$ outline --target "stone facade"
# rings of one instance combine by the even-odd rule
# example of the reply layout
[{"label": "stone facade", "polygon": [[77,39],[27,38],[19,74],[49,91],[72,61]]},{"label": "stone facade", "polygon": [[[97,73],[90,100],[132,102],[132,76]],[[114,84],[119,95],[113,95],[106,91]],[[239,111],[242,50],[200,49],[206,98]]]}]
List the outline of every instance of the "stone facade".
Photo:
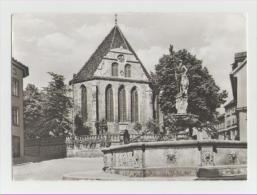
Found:
[{"label": "stone facade", "polygon": [[[133,125],[137,122],[141,123],[144,127],[147,121],[153,118],[154,107],[152,90],[150,87],[149,75],[134,51],[127,41],[117,25],[115,26],[108,35],[78,74],[74,75],[73,79],[70,83],[72,86],[74,102],[74,116],[78,115],[83,112],[82,108],[82,85],[86,90],[86,106],[83,106],[86,110],[87,117],[83,124],[91,127],[91,134],[98,134],[95,123],[104,119],[108,119],[107,113],[113,112],[112,120],[107,122],[109,133],[120,133],[122,130],[127,129],[133,133]],[[125,92],[125,108],[121,109],[124,111],[125,120],[119,120],[119,90],[122,88]],[[107,109],[107,88],[112,88],[112,102],[111,111]],[[132,100],[132,90],[136,90],[136,105]],[[136,110],[136,121],[132,119],[132,109]]]},{"label": "stone facade", "polygon": [[12,152],[13,158],[19,158],[24,156],[24,133],[23,114],[23,78],[29,75],[28,67],[27,67],[21,63],[16,60],[12,58]]},{"label": "stone facade", "polygon": [[[87,89],[87,109],[88,107],[87,113],[88,117],[86,125],[91,127],[92,131],[92,134],[96,134],[95,123],[97,120],[106,119],[105,104],[105,91],[107,86],[111,85],[113,90],[114,115],[114,122],[108,122],[108,127],[110,133],[119,133],[119,130],[122,130],[123,124],[129,125],[125,127],[130,129],[133,127],[133,123],[129,122],[131,121],[130,106],[131,108],[130,93],[132,88],[136,87],[138,91],[139,111],[139,123],[145,124],[147,120],[152,119],[152,107],[151,103],[152,99],[151,89],[150,89],[148,84],[132,82],[117,81],[99,80],[94,80],[90,81],[86,81],[82,83],[74,85],[74,109],[75,113],[79,113],[81,110],[81,85],[84,85]],[[125,88],[126,93],[127,115],[127,122],[118,122],[118,88],[123,85]],[[98,105],[98,112],[97,109],[97,103]]]}]

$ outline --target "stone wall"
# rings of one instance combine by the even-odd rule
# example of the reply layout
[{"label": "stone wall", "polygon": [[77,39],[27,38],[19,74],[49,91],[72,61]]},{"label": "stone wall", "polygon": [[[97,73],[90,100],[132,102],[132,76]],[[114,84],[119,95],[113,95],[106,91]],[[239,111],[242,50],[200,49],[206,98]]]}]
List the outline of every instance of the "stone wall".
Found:
[{"label": "stone wall", "polygon": [[33,159],[42,160],[54,159],[59,158],[65,158],[66,156],[66,147],[65,138],[63,137],[59,137],[55,138],[51,138],[37,139],[25,140],[25,150],[24,152],[25,156],[29,157],[33,157]]},{"label": "stone wall", "polygon": [[[140,177],[151,176],[196,176],[199,169],[205,167],[215,167],[218,169],[230,170],[237,173],[246,175],[247,155],[247,146],[246,142],[232,141],[206,140],[202,141],[188,140],[186,141],[174,141],[160,142],[138,143],[134,143],[120,146],[116,146],[102,150],[104,154],[104,169],[110,172],[130,176],[136,176]],[[238,165],[241,167],[237,169]]]},{"label": "stone wall", "polygon": [[[127,122],[125,122],[128,129],[133,129],[134,124],[130,122],[131,120],[131,91],[133,87],[136,87],[138,93],[139,113],[139,123],[140,123],[144,126],[147,121],[153,118],[152,92],[150,88],[148,83],[133,82],[133,81],[129,82],[125,82],[121,80],[119,81],[97,80],[90,80],[92,81],[87,81],[80,83],[74,84],[73,88],[74,100],[74,116],[81,111],[81,86],[84,85],[87,90],[87,107],[88,119],[86,125],[91,127],[91,134],[96,134],[95,123],[97,120],[106,119],[105,112],[105,92],[108,85],[112,85],[113,94],[114,118],[114,122],[108,122],[108,129],[109,133],[119,133],[121,124],[118,120],[118,91],[119,87],[123,85],[125,89],[126,93]],[[98,101],[98,111],[96,110]]]},{"label": "stone wall", "polygon": [[76,148],[70,149],[71,148],[67,149],[67,157],[71,158],[73,157],[90,158],[103,157],[103,153],[102,153],[100,148],[92,149],[85,148],[83,149],[78,149]]}]

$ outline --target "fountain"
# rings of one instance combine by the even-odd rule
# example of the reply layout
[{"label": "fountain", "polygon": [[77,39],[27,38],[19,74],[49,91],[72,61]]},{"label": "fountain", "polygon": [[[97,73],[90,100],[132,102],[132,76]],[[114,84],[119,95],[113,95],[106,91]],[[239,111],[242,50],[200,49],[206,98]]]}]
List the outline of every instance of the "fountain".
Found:
[{"label": "fountain", "polygon": [[[247,144],[246,142],[219,140],[213,140],[209,139],[205,140],[196,138],[198,140],[176,140],[148,142],[139,142],[102,149],[104,156],[104,168],[105,172],[114,173],[132,177],[169,177],[188,176],[211,179],[224,178],[234,178],[240,176],[241,179],[246,179],[247,165],[247,158],[246,154]],[[199,116],[193,114],[187,113],[188,99],[188,92],[189,80],[187,76],[187,67],[180,62],[179,67],[180,72],[179,92],[176,96],[176,107],[177,113],[169,116],[172,119],[171,124],[175,126],[177,133],[191,128],[202,131],[199,127]]]},{"label": "fountain", "polygon": [[177,133],[182,132],[189,130],[189,128],[192,128],[196,129],[195,127],[199,125],[199,116],[194,114],[187,113],[188,101],[188,92],[189,80],[187,74],[187,70],[186,66],[182,64],[181,60],[178,66],[178,67],[179,72],[177,73],[176,71],[176,79],[180,74],[179,90],[178,94],[176,96],[176,100],[175,105],[177,112],[176,114],[171,114],[166,117],[167,120],[167,118],[172,120],[171,123],[175,126],[176,130]]}]

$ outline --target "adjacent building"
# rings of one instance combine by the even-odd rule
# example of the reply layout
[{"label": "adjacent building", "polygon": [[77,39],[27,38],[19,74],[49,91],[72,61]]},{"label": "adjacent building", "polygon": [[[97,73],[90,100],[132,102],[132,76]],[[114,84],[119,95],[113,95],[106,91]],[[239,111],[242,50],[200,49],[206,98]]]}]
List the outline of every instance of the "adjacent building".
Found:
[{"label": "adjacent building", "polygon": [[25,156],[24,155],[24,133],[23,114],[23,78],[28,76],[29,75],[29,71],[28,67],[24,65],[20,62],[12,58],[12,87],[11,91],[12,95],[12,154],[13,158],[17,158]]},{"label": "adjacent building", "polygon": [[232,99],[229,103],[224,106],[225,110],[225,127],[226,131],[225,132],[225,139],[234,140],[238,140],[238,134],[239,136],[238,129],[237,119],[236,112],[236,102],[233,100]]},{"label": "adjacent building", "polygon": [[230,140],[238,140],[239,138],[237,119],[236,112],[236,102],[233,100],[232,99],[229,103],[224,106],[225,110],[225,113],[219,116],[218,119],[218,123],[216,126],[217,131],[218,129],[219,139]]},{"label": "adjacent building", "polygon": [[83,123],[91,128],[91,134],[99,134],[99,131],[95,124],[103,119],[107,120],[108,130],[111,133],[118,133],[125,129],[132,131],[135,124],[139,123],[144,126],[148,120],[152,119],[154,114],[154,107],[152,90],[150,87],[150,77],[148,72],[127,40],[119,27],[116,23],[112,29],[78,73],[74,75],[72,80],[69,82],[73,89],[74,107],[74,116],[81,116]]},{"label": "adjacent building", "polygon": [[225,139],[225,114],[223,113],[224,114],[220,114],[217,118],[217,122],[215,126],[216,129],[218,133],[218,139]]},{"label": "adjacent building", "polygon": [[247,65],[247,53],[245,52],[235,53],[234,61],[232,64],[232,71],[230,75],[231,85],[232,85],[233,99],[229,103],[224,106],[226,112],[218,117],[218,123],[216,124],[216,128],[218,131],[219,139],[236,140],[247,141],[247,77],[246,79],[247,73],[246,69]]},{"label": "adjacent building", "polygon": [[239,52],[241,53],[236,53],[235,56],[234,62],[232,65],[232,71],[230,75],[231,82],[232,86],[232,89],[234,100],[236,103],[236,112],[239,131],[239,135],[238,136],[241,141],[246,141],[247,139],[247,53],[245,52]]}]

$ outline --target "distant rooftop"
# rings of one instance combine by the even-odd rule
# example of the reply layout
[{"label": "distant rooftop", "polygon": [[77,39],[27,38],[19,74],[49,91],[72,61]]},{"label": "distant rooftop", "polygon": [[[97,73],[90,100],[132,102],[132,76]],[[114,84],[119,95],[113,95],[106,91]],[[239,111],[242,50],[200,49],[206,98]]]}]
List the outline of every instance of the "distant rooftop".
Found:
[{"label": "distant rooftop", "polygon": [[23,71],[23,77],[27,77],[29,74],[29,68],[14,58],[12,56],[12,65],[13,65],[17,67]]},{"label": "distant rooftop", "polygon": [[232,65],[232,70],[236,69],[236,68],[246,60],[247,56],[247,52],[237,52],[239,53],[235,53],[234,57],[234,61]]},{"label": "distant rooftop", "polygon": [[231,107],[236,106],[236,102],[233,100],[232,100],[224,106],[226,108],[224,109]]}]

